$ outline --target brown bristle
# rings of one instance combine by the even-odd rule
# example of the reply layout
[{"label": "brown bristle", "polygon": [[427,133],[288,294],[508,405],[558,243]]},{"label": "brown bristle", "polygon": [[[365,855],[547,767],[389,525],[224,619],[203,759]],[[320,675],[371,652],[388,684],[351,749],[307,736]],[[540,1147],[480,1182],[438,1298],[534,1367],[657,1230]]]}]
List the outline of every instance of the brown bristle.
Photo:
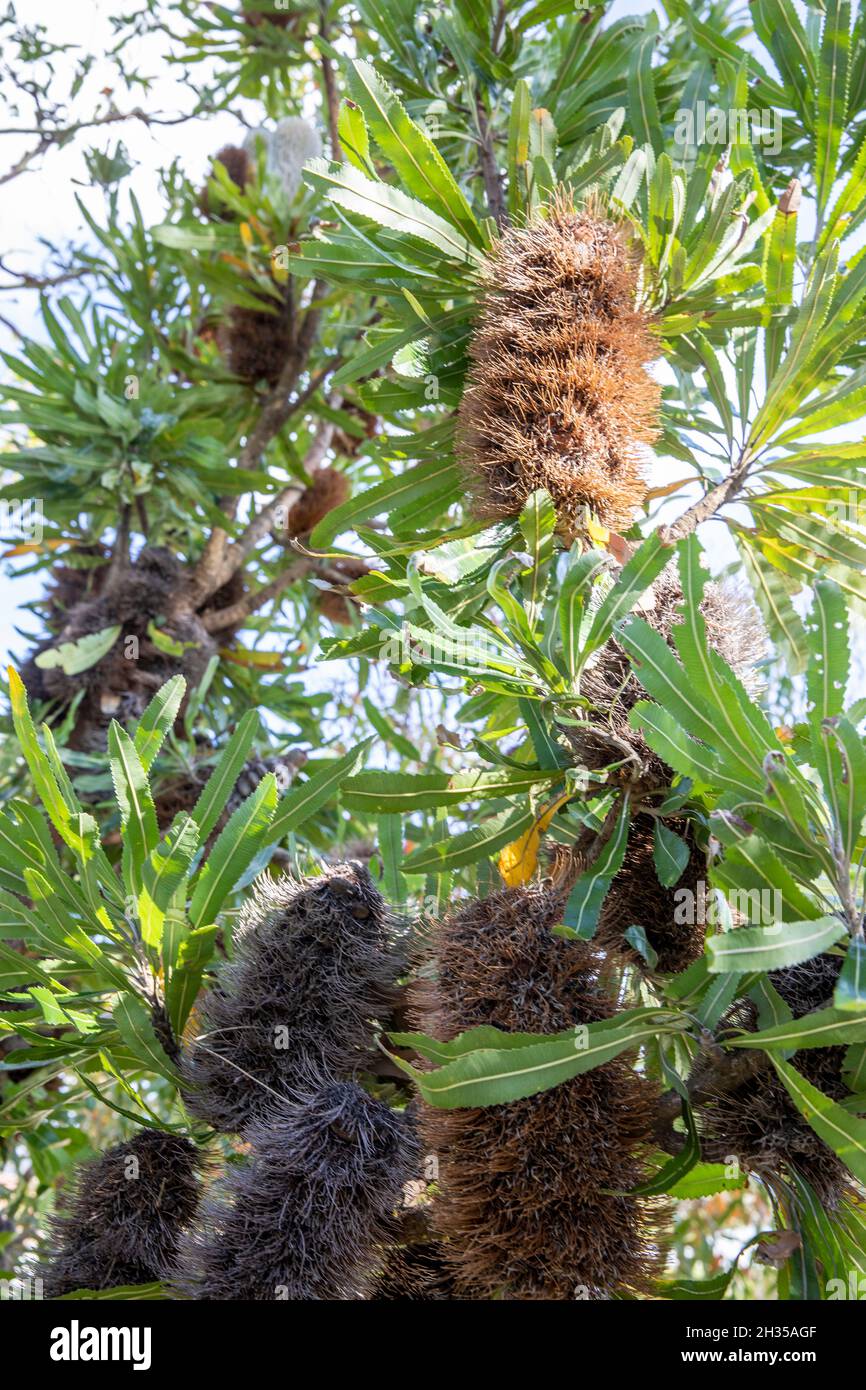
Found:
[{"label": "brown bristle", "polygon": [[[683,898],[676,896],[688,890],[697,904],[699,882],[706,877],[706,856],[696,843],[688,821],[667,822],[667,828],[684,838],[690,849],[690,856],[682,875],[675,886],[666,887],[660,883],[655,867],[653,821],[647,815],[637,815],[632,823],[623,864],[613,881],[602,908],[595,940],[600,948],[630,963],[647,964],[626,938],[624,933],[632,926],[643,927],[648,942],[657,956],[656,971],[667,974],[680,973],[703,954],[705,929],[697,911],[690,913],[677,910]],[[679,916],[694,919],[679,922]]]},{"label": "brown bristle", "polygon": [[[846,1167],[800,1114],[781,1080],[768,1064],[732,1091],[721,1091],[698,1111],[703,1155],[707,1161],[729,1162],[735,1157],[745,1169],[771,1181],[795,1173],[807,1181],[826,1208],[835,1209],[852,1182]],[[831,1001],[842,960],[825,954],[796,966],[769,973],[771,982],[797,1018]],[[795,1053],[790,1063],[810,1083],[832,1099],[841,1101],[849,1092],[841,1076],[846,1048],[835,1047],[804,1049]],[[757,1011],[750,1001],[740,1000],[729,1010],[722,1023],[729,1029],[757,1030]]]},{"label": "brown bristle", "polygon": [[304,490],[289,512],[287,520],[286,535],[293,538],[309,534],[324,516],[347,500],[351,492],[351,484],[345,474],[331,467],[322,467],[313,472],[310,483]]},{"label": "brown bristle", "polygon": [[299,19],[299,13],[295,8],[267,9],[255,9],[243,7],[241,11],[244,22],[252,27],[257,28],[267,23],[284,30]]},{"label": "brown bristle", "polygon": [[516,516],[534,490],[545,487],[555,504],[561,530],[568,536],[579,532],[587,507],[606,527],[627,530],[646,492],[641,448],[657,439],[660,388],[645,368],[660,352],[647,314],[634,306],[640,269],[621,226],[560,199],[542,216],[535,216],[525,227],[509,229],[490,253],[484,272],[481,312],[470,346],[471,369],[459,413],[459,447],[479,514],[495,519]]},{"label": "brown bristle", "polygon": [[264,381],[271,386],[275,385],[291,352],[293,343],[292,324],[288,301],[284,295],[281,302],[263,294],[262,299],[270,308],[259,311],[238,305],[231,306],[227,319],[220,327],[217,334],[218,344],[231,372],[240,379],[251,384]]},{"label": "brown bristle", "polygon": [[[511,1103],[474,1109],[422,1108],[421,1131],[426,1148],[437,1156],[439,1191],[433,1206],[433,1221],[462,1296],[560,1299],[603,1297],[617,1288],[643,1289],[658,1271],[661,1255],[652,1203],[623,1194],[641,1182],[652,1135],[654,1088],[621,1057],[553,1088]],[[598,958],[589,943],[563,940],[551,934],[561,915],[561,898],[547,887],[519,887],[468,904],[435,927],[431,945],[436,979],[416,990],[422,1028],[445,1041],[472,1026],[492,1025],[508,1032],[554,1033],[610,1017],[615,1009],[598,982]]]},{"label": "brown bristle", "polygon": [[353,623],[353,615],[358,613],[358,605],[337,590],[324,590],[317,595],[316,603],[320,613],[335,625],[349,626]]}]

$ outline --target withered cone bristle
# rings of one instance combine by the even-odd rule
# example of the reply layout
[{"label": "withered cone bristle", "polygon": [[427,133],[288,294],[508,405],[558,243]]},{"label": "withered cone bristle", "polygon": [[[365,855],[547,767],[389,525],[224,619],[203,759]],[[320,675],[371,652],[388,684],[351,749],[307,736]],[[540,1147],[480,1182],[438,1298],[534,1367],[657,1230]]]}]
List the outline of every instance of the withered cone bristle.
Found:
[{"label": "withered cone bristle", "polygon": [[[655,1212],[646,1200],[624,1194],[643,1180],[653,1129],[654,1088],[621,1057],[547,1090],[511,1103],[473,1109],[422,1108],[421,1139],[438,1161],[439,1191],[433,1206],[433,1222],[459,1290],[468,1298],[506,1297],[559,1300],[604,1297],[617,1289],[645,1289],[662,1262]],[[560,919],[561,901],[549,888],[519,887],[468,904],[437,926],[431,945],[436,979],[418,988],[417,997],[423,1029],[445,1041],[473,1026],[492,1025],[508,1032],[555,1033],[610,1017],[614,1006],[598,984],[598,959],[589,943],[559,939],[550,931]]]},{"label": "withered cone bristle", "polygon": [[165,1278],[171,1269],[183,1231],[195,1217],[201,1195],[200,1173],[204,1162],[196,1147],[183,1137],[149,1128],[79,1168],[64,1204],[65,1211],[53,1219],[51,1233],[53,1247],[43,1272],[45,1297],[57,1298],[80,1289],[99,1290],[150,1283]]},{"label": "withered cone bristle", "polygon": [[234,938],[235,957],[207,995],[201,1011],[198,1030],[183,1064],[188,1109],[213,1127],[227,1133],[239,1132],[291,1090],[312,1064],[340,1079],[350,1077],[368,1061],[374,1048],[374,1020],[387,1016],[399,964],[386,939],[389,923],[385,905],[366,870],[357,864],[341,864],[298,882],[289,877],[262,880],[244,908]]},{"label": "withered cone bristle", "polygon": [[410,1120],[352,1084],[319,1080],[310,1091],[275,1109],[247,1131],[248,1162],[229,1171],[208,1204],[200,1233],[190,1236],[181,1249],[176,1282],[188,1294],[199,1300],[344,1300],[365,1298],[373,1287],[381,1249],[393,1238],[402,1189],[418,1162],[417,1141]]},{"label": "withered cone bristle", "polygon": [[[711,1100],[698,1111],[703,1156],[708,1161],[729,1163],[735,1157],[745,1169],[771,1181],[796,1174],[808,1182],[825,1208],[834,1209],[851,1185],[850,1173],[835,1152],[820,1138],[799,1111],[779,1077],[768,1063],[730,1092],[709,1085]],[[769,980],[797,1019],[831,1002],[842,959],[823,954],[801,964],[769,973]],[[791,1059],[792,1066],[811,1084],[835,1101],[842,1100],[849,1092],[842,1078],[846,1048],[833,1047],[801,1049]],[[755,1031],[758,1027],[757,1010],[750,1000],[739,1000],[722,1020],[725,1028]],[[699,1061],[694,1074],[696,1084],[702,1084],[703,1069]]]},{"label": "withered cone bristle", "polygon": [[660,389],[646,367],[660,352],[647,314],[635,306],[640,266],[621,226],[561,199],[523,227],[508,229],[493,249],[484,270],[482,310],[470,346],[471,367],[459,414],[459,443],[471,490],[480,514],[493,518],[516,516],[534,490],[545,487],[555,503],[561,530],[568,535],[578,533],[587,507],[605,525],[616,530],[628,529],[646,492],[642,449],[657,438]]}]

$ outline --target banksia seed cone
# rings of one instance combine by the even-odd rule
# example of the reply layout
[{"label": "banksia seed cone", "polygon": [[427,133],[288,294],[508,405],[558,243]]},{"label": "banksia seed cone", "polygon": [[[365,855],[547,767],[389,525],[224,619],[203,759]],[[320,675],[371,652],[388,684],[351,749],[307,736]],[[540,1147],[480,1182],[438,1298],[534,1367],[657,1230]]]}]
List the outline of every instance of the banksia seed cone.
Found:
[{"label": "banksia seed cone", "polygon": [[79,1169],[65,1212],[52,1222],[52,1249],[43,1275],[46,1298],[57,1298],[79,1289],[100,1290],[162,1280],[173,1266],[182,1233],[195,1216],[200,1201],[202,1158],[195,1146],[183,1137],[156,1130],[143,1130],[130,1141],[115,1146]]},{"label": "banksia seed cone", "polygon": [[347,476],[334,468],[322,467],[313,472],[310,483],[303,491],[288,513],[285,532],[280,534],[280,539],[289,539],[309,534],[329,512],[347,500],[351,492],[351,486]]},{"label": "banksia seed cone", "polygon": [[279,299],[262,293],[261,298],[266,308],[257,310],[238,305],[231,306],[226,321],[220,325],[217,335],[218,344],[231,372],[241,380],[251,384],[264,380],[270,387],[275,385],[292,350],[293,342],[290,304],[283,288]]},{"label": "banksia seed cone", "polygon": [[[781,1081],[768,1063],[731,1092],[718,1088],[710,1102],[698,1111],[704,1159],[724,1162],[736,1156],[744,1168],[768,1180],[796,1173],[807,1181],[827,1208],[835,1208],[851,1183],[847,1168],[800,1114]],[[801,964],[768,974],[771,982],[797,1019],[831,1002],[842,959],[823,954]],[[834,1100],[841,1100],[849,1093],[842,1078],[845,1047],[809,1048],[793,1054],[792,1065],[813,1085]],[[727,1028],[757,1030],[757,1011],[749,1000],[738,1001],[723,1019]],[[694,1079],[699,1085],[703,1080],[700,1063]]]},{"label": "banksia seed cone", "polygon": [[[514,1102],[475,1109],[423,1108],[421,1123],[422,1142],[438,1158],[440,1191],[433,1204],[433,1220],[462,1296],[567,1299],[581,1296],[602,1297],[618,1288],[644,1288],[661,1263],[652,1208],[645,1200],[621,1194],[641,1182],[652,1136],[654,1089],[620,1057],[553,1088]],[[615,1010],[597,980],[597,958],[588,942],[561,940],[550,931],[560,919],[561,899],[549,889],[523,886],[469,903],[437,926],[431,943],[437,978],[417,991],[423,1029],[444,1041],[473,1026],[492,1025],[508,1032],[554,1033],[610,1017]]]},{"label": "banksia seed cone", "polygon": [[[40,643],[22,672],[29,693],[66,707],[78,695],[82,695],[68,746],[88,752],[104,750],[108,724],[113,717],[123,724],[139,717],[157,688],[174,675],[182,672],[190,690],[198,686],[216,646],[196,614],[176,611],[176,601],[185,577],[181,561],[163,547],[144,547],[133,564],[113,576],[106,566],[95,575],[96,592],[72,606],[59,630]],[[107,654],[81,672],[68,675],[60,666],[41,669],[34,664],[40,653],[64,643],[75,643],[88,636],[116,626],[122,629]],[[154,637],[151,624],[171,643],[180,644],[181,656],[164,649]],[[39,680],[31,681],[31,671],[39,672]]]},{"label": "banksia seed cone", "polygon": [[417,1164],[417,1143],[409,1120],[353,1083],[322,1083],[300,1100],[285,1103],[252,1126],[245,1136],[250,1146],[249,1162],[231,1171],[205,1213],[202,1236],[189,1238],[182,1251],[177,1282],[184,1291],[199,1300],[344,1300],[365,1298],[373,1284],[380,1248],[393,1234],[402,1188]]},{"label": "banksia seed cone", "polygon": [[[243,148],[232,145],[226,145],[220,149],[214,157],[213,163],[222,165],[230,179],[239,190],[243,191],[248,183],[253,180],[253,168],[247,151]],[[221,220],[231,219],[234,214],[223,205],[220,198],[212,199],[208,183],[205,184],[198,197],[198,208],[205,217]]]},{"label": "banksia seed cone", "polygon": [[668,822],[668,827],[686,841],[690,850],[689,861],[676,885],[667,888],[659,881],[654,861],[653,819],[639,814],[632,823],[622,867],[614,878],[601,910],[595,941],[602,950],[630,963],[638,963],[646,970],[646,961],[624,936],[631,926],[643,926],[648,943],[657,955],[656,971],[666,974],[679,974],[703,954],[705,927],[698,919],[697,911],[687,911],[681,895],[687,889],[692,895],[691,904],[698,902],[698,884],[706,875],[706,857],[695,841],[692,829],[687,821]]},{"label": "banksia seed cone", "polygon": [[368,1059],[373,1045],[373,1020],[386,1014],[392,1003],[393,982],[400,967],[387,942],[388,921],[385,906],[368,873],[358,865],[342,864],[299,882],[288,877],[262,880],[242,913],[234,936],[235,956],[205,1000],[200,1017],[200,1034],[184,1064],[188,1109],[215,1128],[230,1133],[241,1131],[255,1118],[269,1111],[278,1097],[288,1092],[311,1064],[319,1064],[339,1079],[350,1076]]},{"label": "banksia seed cone", "polygon": [[[633,671],[624,648],[613,637],[590,661],[581,678],[580,692],[593,706],[581,716],[587,722],[581,727],[563,726],[562,731],[580,765],[596,770],[621,762],[620,778],[626,782],[641,778],[646,786],[666,787],[671,782],[672,770],[648,745],[640,731],[631,727],[629,716],[636,703],[649,698],[646,690]],[[706,586],[701,611],[705,621],[708,644],[753,695],[761,685],[756,666],[765,653],[765,637],[755,605],[739,589],[710,582]],[[655,581],[637,615],[673,646],[672,631],[683,620],[680,608],[684,599],[675,566],[669,566]]]},{"label": "banksia seed cone", "polygon": [[646,314],[635,307],[639,268],[622,228],[561,198],[542,216],[535,216],[526,227],[508,229],[491,253],[484,273],[482,309],[470,347],[471,369],[459,413],[459,441],[479,513],[492,518],[517,516],[534,489],[545,488],[555,503],[561,531],[569,536],[579,532],[586,507],[611,529],[628,529],[646,491],[640,449],[657,438],[660,389],[645,368],[660,353]]}]

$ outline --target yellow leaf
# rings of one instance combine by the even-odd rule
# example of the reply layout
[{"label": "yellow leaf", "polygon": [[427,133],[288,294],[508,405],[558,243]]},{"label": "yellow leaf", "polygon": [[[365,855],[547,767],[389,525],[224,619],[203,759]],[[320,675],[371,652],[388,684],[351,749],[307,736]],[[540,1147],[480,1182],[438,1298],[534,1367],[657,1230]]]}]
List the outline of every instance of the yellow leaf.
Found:
[{"label": "yellow leaf", "polygon": [[240,232],[241,238],[244,244],[248,248],[252,246],[254,239],[250,225],[246,222],[242,222],[240,225]]},{"label": "yellow leaf", "polygon": [[1,558],[8,558],[31,553],[38,553],[45,550],[54,551],[63,546],[74,546],[76,541],[64,538],[43,539],[39,542],[25,542],[4,551]]},{"label": "yellow leaf", "polygon": [[587,528],[588,534],[594,545],[600,548],[606,548],[610,535],[610,531],[590,515],[587,522]]},{"label": "yellow leaf", "polygon": [[25,712],[27,708],[26,691],[22,680],[15,668],[10,665],[7,669],[10,691],[10,698],[13,710],[17,714]]},{"label": "yellow leaf", "polygon": [[548,828],[555,813],[569,798],[572,792],[566,791],[559,796],[533,823],[517,840],[504,847],[500,854],[498,865],[500,874],[507,885],[511,887],[527,882],[532,876],[536,869],[541,836]]}]

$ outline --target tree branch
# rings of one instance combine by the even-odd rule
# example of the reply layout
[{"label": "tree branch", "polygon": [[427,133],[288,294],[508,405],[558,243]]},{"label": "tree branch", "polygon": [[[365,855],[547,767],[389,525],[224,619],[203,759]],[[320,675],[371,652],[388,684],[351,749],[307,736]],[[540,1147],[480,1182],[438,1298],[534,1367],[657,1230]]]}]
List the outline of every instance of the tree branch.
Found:
[{"label": "tree branch", "polygon": [[[339,101],[331,58],[323,51],[321,57],[321,66],[328,122],[331,153],[332,159],[337,162],[342,162],[343,154],[338,132],[339,114]],[[324,42],[328,43],[327,0],[321,0],[320,9],[319,34]]]},{"label": "tree branch", "polygon": [[709,519],[719,511],[721,507],[735,498],[745,482],[753,459],[748,449],[744,447],[736,463],[727,477],[708,491],[673,523],[669,526],[659,528],[660,539],[667,543],[671,543],[692,533],[700,524]]}]

